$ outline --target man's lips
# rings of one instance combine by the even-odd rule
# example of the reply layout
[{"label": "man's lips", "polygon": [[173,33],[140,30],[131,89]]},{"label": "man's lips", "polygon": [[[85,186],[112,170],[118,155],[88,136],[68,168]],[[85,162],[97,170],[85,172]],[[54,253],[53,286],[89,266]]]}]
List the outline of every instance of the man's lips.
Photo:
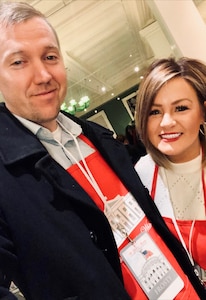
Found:
[{"label": "man's lips", "polygon": [[168,140],[175,140],[179,138],[182,134],[183,133],[168,133],[166,134],[162,134],[160,135],[161,139]]},{"label": "man's lips", "polygon": [[51,89],[53,90],[42,91],[34,94],[34,96],[40,96],[49,94],[53,92],[55,92],[56,89]]}]

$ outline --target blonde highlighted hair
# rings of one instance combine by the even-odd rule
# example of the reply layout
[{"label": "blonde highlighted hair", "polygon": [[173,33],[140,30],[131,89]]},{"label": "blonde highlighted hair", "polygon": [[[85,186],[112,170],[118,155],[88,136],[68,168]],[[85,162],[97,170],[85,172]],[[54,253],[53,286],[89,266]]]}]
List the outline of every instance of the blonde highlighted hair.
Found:
[{"label": "blonde highlighted hair", "polygon": [[9,2],[4,2],[0,3],[0,29],[6,27],[8,27],[18,23],[24,22],[32,18],[37,17],[38,17],[44,20],[52,30],[54,34],[57,41],[58,46],[60,47],[60,45],[58,37],[56,32],[52,25],[51,25],[43,14],[27,3],[23,2],[11,2],[7,1]]},{"label": "blonde highlighted hair", "polygon": [[[135,120],[137,130],[147,150],[151,155],[153,159],[159,166],[168,167],[168,158],[152,145],[148,137],[147,130],[147,125],[149,114],[155,98],[158,92],[163,85],[171,79],[180,77],[186,80],[188,84],[190,84],[195,91],[197,95],[199,102],[201,108],[205,117],[205,112],[204,101],[206,101],[206,65],[202,62],[196,59],[186,58],[188,57],[183,57],[175,61],[175,58],[161,59],[155,60],[150,66],[147,71],[141,83],[138,91],[136,107]],[[203,151],[203,164],[206,165],[206,129],[205,124],[202,124],[200,129],[199,136],[200,141],[202,145]]]}]

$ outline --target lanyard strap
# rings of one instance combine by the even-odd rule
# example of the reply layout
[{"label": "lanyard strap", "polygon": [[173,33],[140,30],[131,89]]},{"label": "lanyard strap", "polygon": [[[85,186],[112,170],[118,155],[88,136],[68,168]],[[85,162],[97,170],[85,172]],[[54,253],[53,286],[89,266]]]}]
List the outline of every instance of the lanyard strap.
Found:
[{"label": "lanyard strap", "polygon": [[206,189],[205,182],[204,169],[202,169],[202,179],[203,193],[204,199],[205,213],[206,215]]},{"label": "lanyard strap", "polygon": [[[192,264],[193,266],[194,264],[194,262],[192,257],[191,248],[191,242],[189,242],[189,253],[188,251],[185,243],[178,226],[176,220],[174,216],[173,215],[172,219],[177,233],[182,244],[185,249]],[[154,201],[156,191],[157,183],[157,179],[158,175],[159,167],[158,165],[155,165],[153,176],[152,186],[151,191],[151,196]],[[203,192],[204,201],[205,211],[206,209],[206,189],[204,175],[204,169],[202,169],[201,176]],[[192,234],[194,226],[195,220],[195,218],[192,223],[192,224],[189,236],[189,241],[191,241]]]},{"label": "lanyard strap", "polygon": [[157,181],[158,172],[159,168],[158,165],[155,164],[154,172],[153,176],[152,187],[151,192],[150,194],[153,200],[154,200],[155,195],[156,191]]}]

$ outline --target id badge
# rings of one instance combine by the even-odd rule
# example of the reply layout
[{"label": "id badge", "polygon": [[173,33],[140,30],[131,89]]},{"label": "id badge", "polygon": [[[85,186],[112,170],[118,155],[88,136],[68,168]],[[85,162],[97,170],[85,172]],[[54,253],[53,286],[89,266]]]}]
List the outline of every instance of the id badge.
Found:
[{"label": "id badge", "polygon": [[137,281],[147,296],[151,300],[169,300],[174,299],[184,286],[184,282],[183,281],[171,265],[165,256],[161,251],[147,232],[143,232],[131,243],[121,250],[120,254],[122,259],[130,270]]}]

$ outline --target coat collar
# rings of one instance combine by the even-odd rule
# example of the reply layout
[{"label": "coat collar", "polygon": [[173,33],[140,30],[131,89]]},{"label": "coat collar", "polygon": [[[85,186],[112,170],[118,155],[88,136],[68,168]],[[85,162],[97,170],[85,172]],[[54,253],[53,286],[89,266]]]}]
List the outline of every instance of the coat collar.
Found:
[{"label": "coat collar", "polygon": [[2,160],[5,165],[9,165],[33,155],[37,155],[39,154],[46,153],[46,151],[38,140],[35,135],[34,135],[17,120],[9,111],[6,107],[4,103],[0,103],[0,156]]},{"label": "coat collar", "polygon": [[[9,165],[32,156],[38,157],[42,157],[46,155],[47,151],[39,140],[32,132],[22,125],[20,121],[9,112],[4,103],[0,103],[0,156],[2,160],[5,165]],[[122,164],[126,160],[128,164],[130,164],[130,160],[125,149],[119,142],[113,139],[111,131],[101,127],[97,124],[85,121],[75,117],[67,113],[63,113],[68,117],[81,126],[83,133],[87,136],[108,162],[110,164],[114,167],[115,170],[120,168],[120,161]],[[121,147],[123,151],[119,151]]]},{"label": "coat collar", "polygon": [[[47,151],[37,137],[32,132],[22,125],[20,121],[12,115],[2,102],[0,105],[0,157],[4,164],[8,166],[33,157],[35,162],[48,155]],[[137,175],[134,169],[127,151],[123,145],[112,137],[113,133],[109,130],[95,123],[79,119],[67,113],[63,113],[68,117],[80,125],[85,136],[91,140],[91,141],[114,171],[116,172],[122,181],[126,183],[127,188],[131,189],[130,183],[132,183]]]}]

